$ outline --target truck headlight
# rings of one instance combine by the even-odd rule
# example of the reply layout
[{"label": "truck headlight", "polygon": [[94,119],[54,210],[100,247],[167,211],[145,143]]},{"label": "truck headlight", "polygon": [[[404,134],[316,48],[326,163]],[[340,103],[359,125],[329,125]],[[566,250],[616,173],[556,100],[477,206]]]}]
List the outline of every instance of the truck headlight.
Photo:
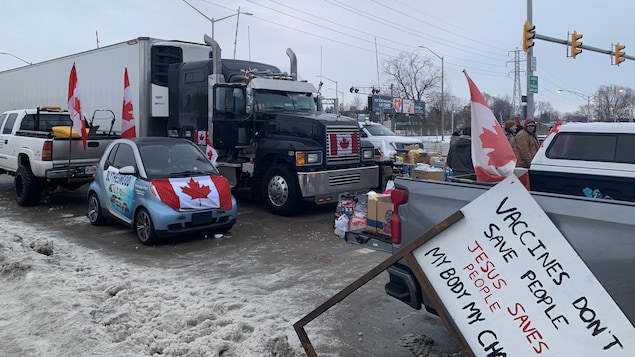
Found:
[{"label": "truck headlight", "polygon": [[297,152],[295,153],[296,159],[296,165],[300,166],[307,165],[317,165],[322,163],[322,157],[321,152]]},{"label": "truck headlight", "polygon": [[374,149],[363,149],[362,154],[363,161],[364,160],[372,160],[374,159],[374,155],[373,153]]}]

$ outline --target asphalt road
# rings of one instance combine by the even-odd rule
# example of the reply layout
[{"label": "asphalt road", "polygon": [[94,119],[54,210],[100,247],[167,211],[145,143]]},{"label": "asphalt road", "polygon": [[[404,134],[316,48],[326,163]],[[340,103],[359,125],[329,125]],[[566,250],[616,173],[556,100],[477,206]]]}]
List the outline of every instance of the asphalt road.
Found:
[{"label": "asphalt road", "polygon": [[[65,191],[52,196],[36,207],[24,208],[17,205],[14,198],[12,177],[1,175],[0,180],[0,203],[3,215],[23,224],[33,222],[44,225],[70,242],[99,251],[108,256],[134,264],[149,267],[191,267],[190,274],[215,275],[222,269],[224,279],[232,279],[239,285],[242,277],[251,272],[271,271],[275,275],[280,265],[291,266],[305,272],[304,276],[315,285],[315,293],[305,295],[306,315],[336,292],[342,289],[388,257],[385,253],[374,252],[345,243],[332,232],[334,205],[318,206],[309,205],[292,217],[281,217],[270,214],[258,203],[239,201],[239,219],[228,238],[217,239],[201,236],[172,239],[159,246],[147,247],[140,244],[132,231],[117,225],[95,227],[82,220],[86,213],[85,187],[73,192]],[[319,355],[323,352],[339,356],[441,356],[458,351],[439,318],[422,311],[417,311],[385,295],[383,286],[387,280],[387,274],[383,273],[306,326],[310,339],[313,328],[329,327],[326,333],[346,347],[333,351],[327,346],[314,346]],[[281,281],[278,288],[293,290],[297,281]],[[426,336],[434,340],[435,347],[425,346],[419,336]],[[235,259],[237,264],[214,264],[218,261],[227,261],[228,257]],[[288,316],[290,325],[303,316]],[[300,347],[299,339],[289,343]],[[69,226],[68,220],[81,223]]]}]

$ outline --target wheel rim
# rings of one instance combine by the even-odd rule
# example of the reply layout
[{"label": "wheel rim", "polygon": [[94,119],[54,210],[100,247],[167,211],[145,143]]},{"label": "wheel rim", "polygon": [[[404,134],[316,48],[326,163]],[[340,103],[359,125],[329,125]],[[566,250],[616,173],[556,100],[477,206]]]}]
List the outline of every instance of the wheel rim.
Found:
[{"label": "wheel rim", "polygon": [[90,221],[92,222],[96,222],[99,216],[99,210],[100,210],[98,198],[93,194],[90,197],[88,205],[88,216]]},{"label": "wheel rim", "polygon": [[141,211],[137,217],[136,224],[136,228],[137,234],[141,241],[147,241],[150,235],[151,225],[150,217],[148,215],[146,211]]},{"label": "wheel rim", "polygon": [[289,186],[285,179],[281,176],[276,175],[271,178],[268,185],[268,196],[271,203],[278,207],[283,206],[287,201],[289,197]]}]

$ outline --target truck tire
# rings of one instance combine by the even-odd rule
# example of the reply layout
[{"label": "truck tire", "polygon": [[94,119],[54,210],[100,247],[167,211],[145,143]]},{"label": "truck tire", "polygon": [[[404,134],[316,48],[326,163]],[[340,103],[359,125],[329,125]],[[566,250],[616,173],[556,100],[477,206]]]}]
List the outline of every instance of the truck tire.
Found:
[{"label": "truck tire", "polygon": [[264,177],[262,193],[264,203],[270,212],[283,216],[287,216],[294,212],[298,204],[300,194],[299,194],[297,178],[289,167],[282,165],[276,165],[267,170]]},{"label": "truck tire", "polygon": [[141,243],[149,246],[154,245],[158,242],[158,238],[150,215],[148,211],[144,208],[140,208],[135,215],[134,225],[137,236]]},{"label": "truck tire", "polygon": [[95,192],[91,192],[88,199],[88,211],[87,215],[91,224],[97,226],[103,225],[106,223],[106,219],[103,213],[98,196]]},{"label": "truck tire", "polygon": [[17,169],[14,180],[14,184],[17,203],[21,206],[34,206],[40,203],[43,190],[42,183],[40,179],[34,176],[29,165],[25,165],[23,164]]}]

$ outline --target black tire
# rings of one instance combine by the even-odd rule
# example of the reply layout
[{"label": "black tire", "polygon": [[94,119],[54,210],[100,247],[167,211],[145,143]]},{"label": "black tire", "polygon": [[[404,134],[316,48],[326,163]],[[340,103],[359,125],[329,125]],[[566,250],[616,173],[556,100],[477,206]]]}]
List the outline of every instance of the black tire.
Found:
[{"label": "black tire", "polygon": [[29,165],[21,165],[17,170],[15,175],[14,182],[15,191],[17,203],[21,206],[34,206],[39,204],[42,196],[43,189],[41,180],[34,176]]},{"label": "black tire", "polygon": [[140,208],[135,215],[134,227],[138,238],[142,244],[150,246],[154,245],[158,242],[158,238],[150,215],[148,211],[144,208]]},{"label": "black tire", "polygon": [[290,215],[294,212],[298,205],[300,195],[296,176],[289,167],[281,165],[277,165],[270,168],[265,174],[263,183],[262,194],[263,201],[269,211],[277,215],[286,216]]},{"label": "black tire", "polygon": [[91,224],[97,226],[104,225],[107,221],[102,211],[102,208],[100,204],[99,198],[95,192],[90,192],[88,199],[88,209],[87,216]]}]

